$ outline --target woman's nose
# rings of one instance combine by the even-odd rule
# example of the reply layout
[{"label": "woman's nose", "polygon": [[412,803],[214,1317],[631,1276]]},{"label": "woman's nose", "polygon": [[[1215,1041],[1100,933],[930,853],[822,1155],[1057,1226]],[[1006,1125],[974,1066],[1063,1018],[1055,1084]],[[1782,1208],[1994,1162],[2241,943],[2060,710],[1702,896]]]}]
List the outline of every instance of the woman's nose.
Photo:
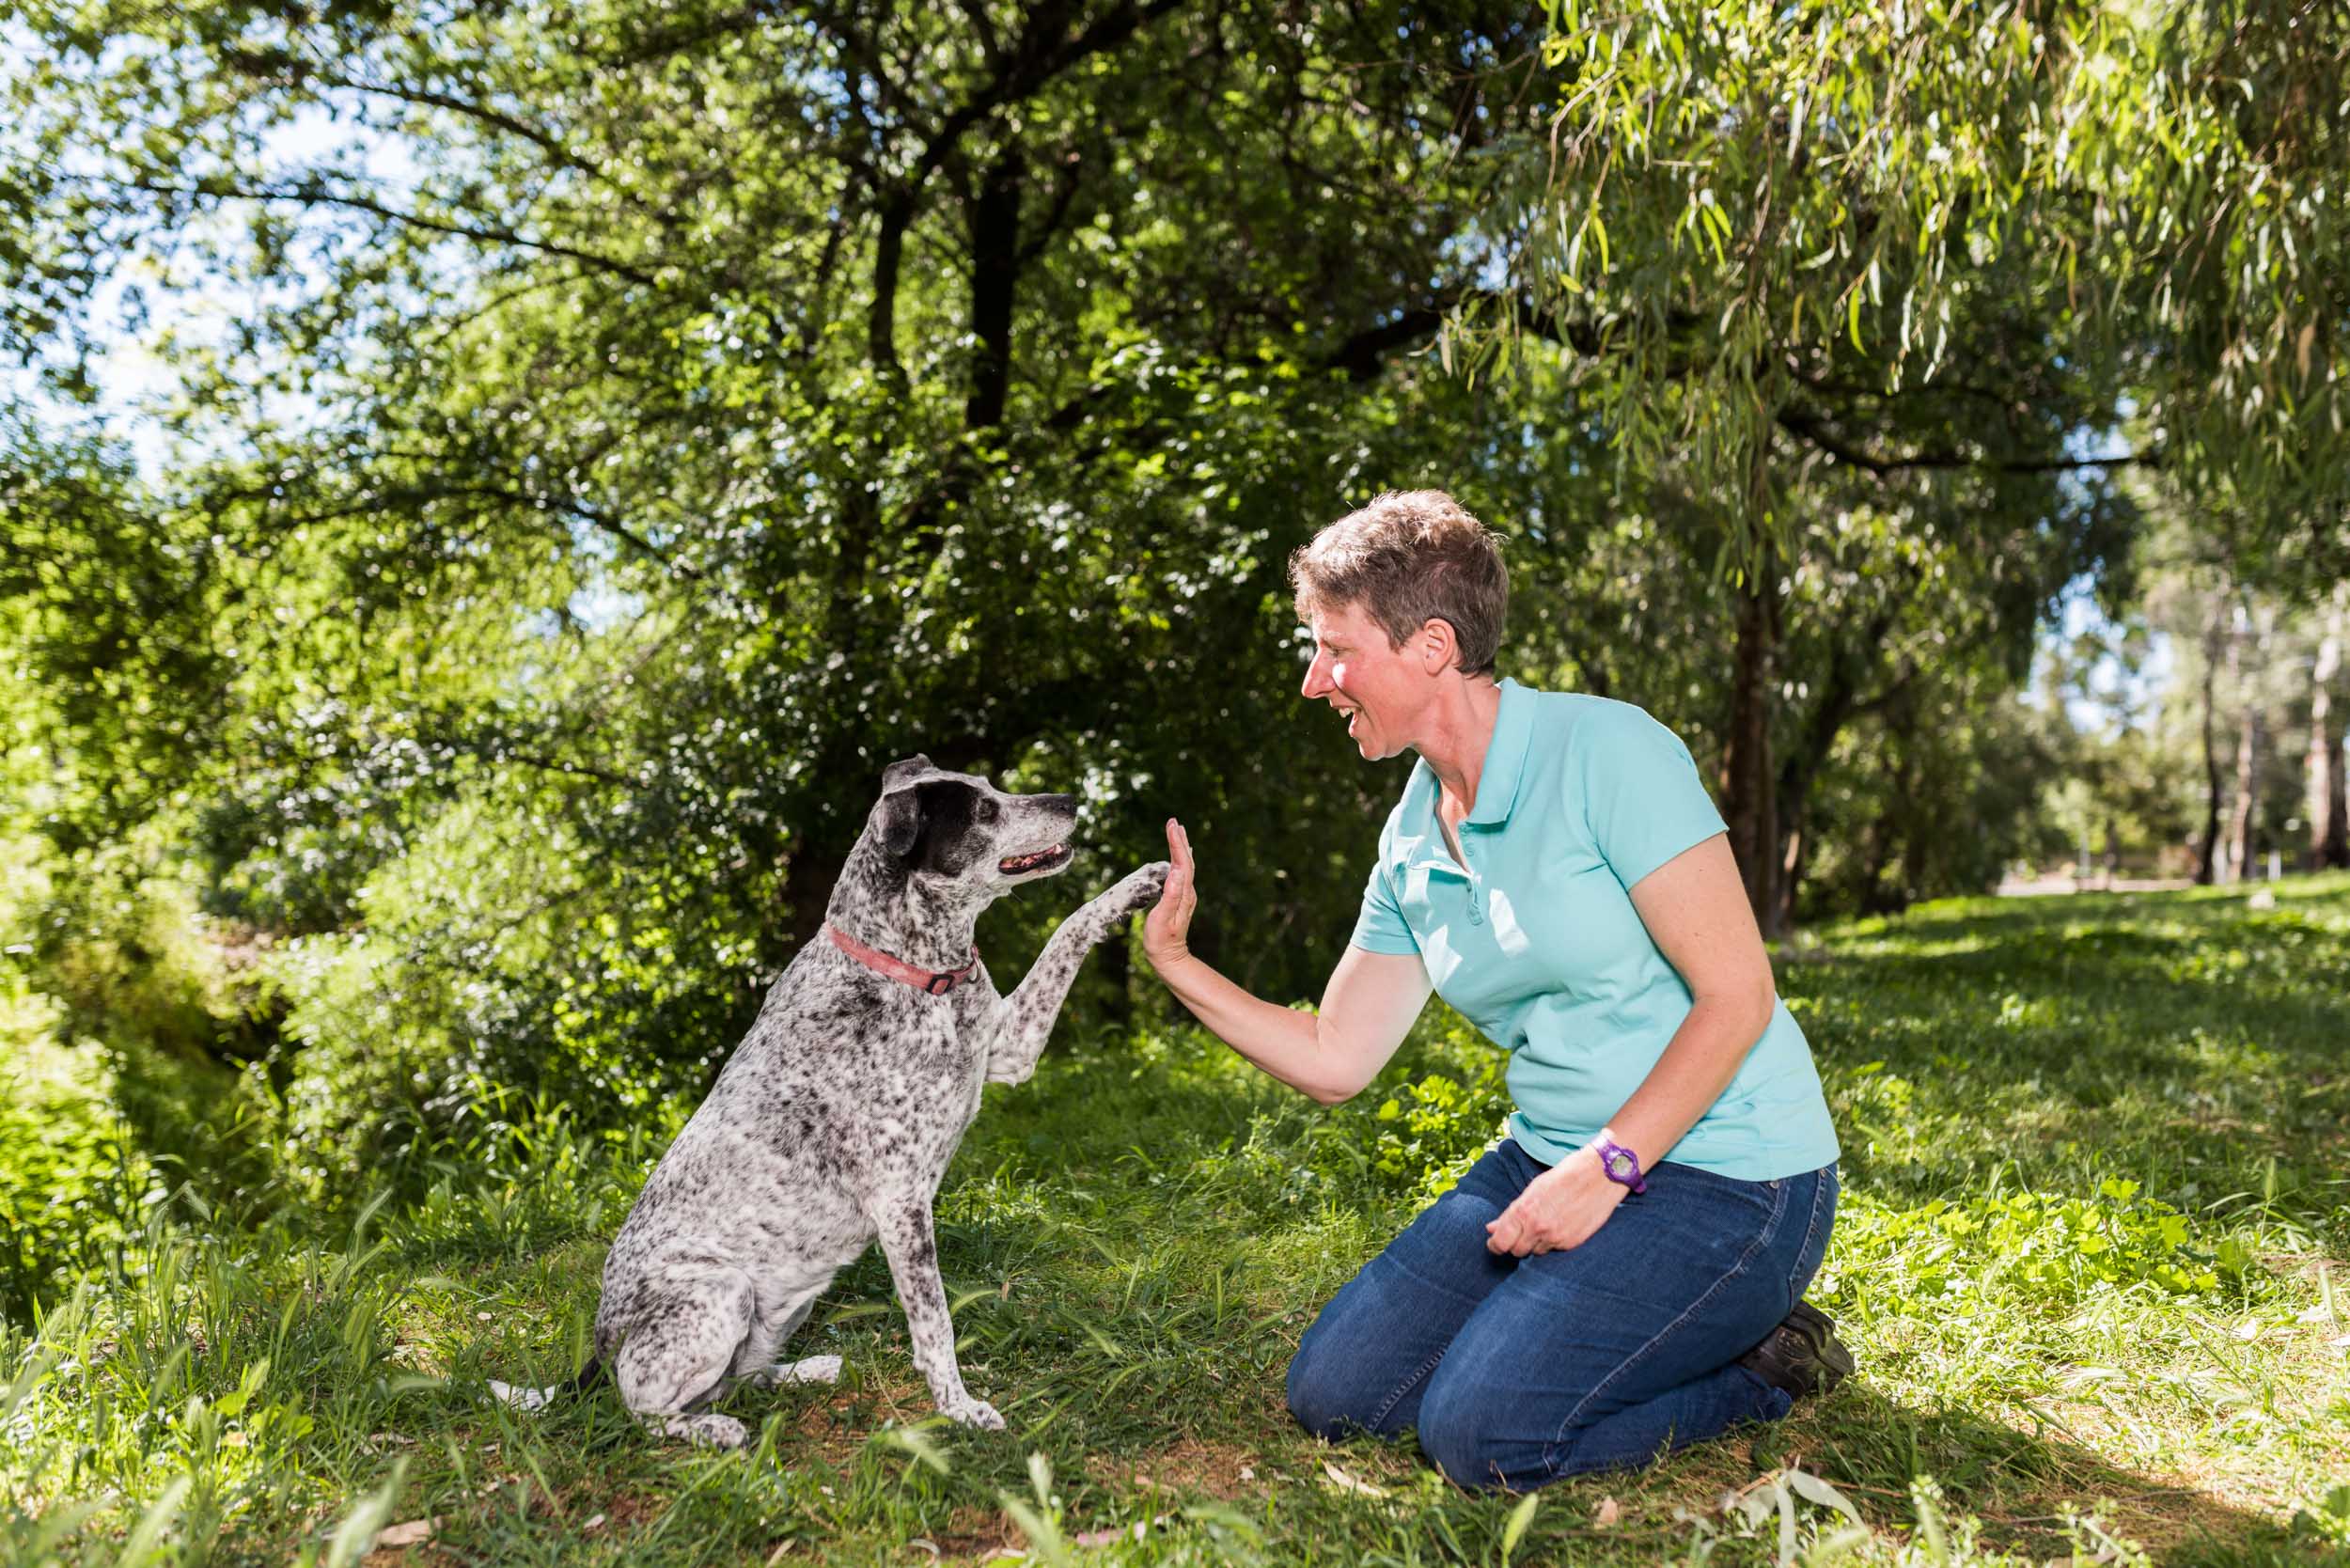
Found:
[{"label": "woman's nose", "polygon": [[1315,698],[1329,689],[1325,657],[1318,653],[1309,664],[1301,685],[1301,695],[1308,698]]}]

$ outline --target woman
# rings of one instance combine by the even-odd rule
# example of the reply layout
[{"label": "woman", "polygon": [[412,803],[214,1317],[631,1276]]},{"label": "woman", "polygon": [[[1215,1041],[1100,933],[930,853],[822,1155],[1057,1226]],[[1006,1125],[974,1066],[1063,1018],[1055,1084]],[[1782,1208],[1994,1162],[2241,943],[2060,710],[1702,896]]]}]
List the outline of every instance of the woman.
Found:
[{"label": "woman", "polygon": [[1784,1417],[1796,1396],[1832,1387],[1852,1366],[1825,1316],[1799,1301],[1826,1247],[1836,1205],[1838,1147],[1806,1040],[1782,1005],[1719,818],[1682,742],[1637,707],[1582,695],[1542,693],[1493,675],[1508,588],[1494,536],[1443,492],[1388,494],[1324,529],[1291,561],[1298,610],[1316,639],[1302,695],[1333,707],[1367,760],[1415,750],[1420,758],[1382,833],[1355,933],[1314,1016],[1256,998],[1189,954],[1185,939],[1196,899],[1188,835],[1168,822],[1172,874],[1145,928],[1146,951],[1163,980],[1200,1022],[1276,1078],[1330,1105],[1364,1089],[1395,1052],[1434,989],[1510,1053],[1511,1134],[1340,1291],[1304,1338],[1289,1372],[1290,1408],[1315,1434],[1417,1432],[1423,1450],[1459,1484],[1528,1490],[1568,1473],[1639,1465],[1739,1424]]}]

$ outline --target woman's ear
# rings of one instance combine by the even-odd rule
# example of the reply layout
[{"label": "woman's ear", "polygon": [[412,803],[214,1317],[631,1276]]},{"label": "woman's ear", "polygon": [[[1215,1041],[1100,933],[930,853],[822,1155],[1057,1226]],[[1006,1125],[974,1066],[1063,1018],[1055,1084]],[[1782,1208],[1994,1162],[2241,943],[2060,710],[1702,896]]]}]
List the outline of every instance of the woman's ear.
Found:
[{"label": "woman's ear", "polygon": [[1423,623],[1418,637],[1418,647],[1425,672],[1431,675],[1437,674],[1457,663],[1458,653],[1457,638],[1452,624],[1441,619],[1432,618]]}]

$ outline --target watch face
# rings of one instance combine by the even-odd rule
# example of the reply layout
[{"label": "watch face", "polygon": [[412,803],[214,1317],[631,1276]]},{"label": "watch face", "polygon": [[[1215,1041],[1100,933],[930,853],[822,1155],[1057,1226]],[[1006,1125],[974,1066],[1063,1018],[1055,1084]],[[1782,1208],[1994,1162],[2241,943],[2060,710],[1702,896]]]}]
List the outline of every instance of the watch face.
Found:
[{"label": "watch face", "polygon": [[1630,1174],[1634,1164],[1632,1157],[1627,1152],[1614,1151],[1606,1156],[1607,1165],[1611,1173],[1620,1178]]}]

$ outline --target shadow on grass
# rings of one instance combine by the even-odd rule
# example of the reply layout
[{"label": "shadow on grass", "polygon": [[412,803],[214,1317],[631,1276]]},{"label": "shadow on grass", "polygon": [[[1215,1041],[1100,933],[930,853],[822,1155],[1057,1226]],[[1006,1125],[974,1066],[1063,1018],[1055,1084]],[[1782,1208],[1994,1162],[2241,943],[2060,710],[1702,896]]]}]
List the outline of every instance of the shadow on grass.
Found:
[{"label": "shadow on grass", "polygon": [[2047,1428],[2034,1433],[1964,1411],[1917,1409],[1900,1403],[1856,1379],[1822,1403],[1747,1443],[1756,1469],[1800,1456],[1803,1466],[1850,1490],[1873,1524],[1901,1526],[1914,1517],[1908,1498],[1911,1477],[1931,1476],[1940,1484],[1948,1503],[1982,1520],[1985,1544],[2043,1558],[2064,1551],[2064,1509],[2100,1512],[2116,1533],[2136,1541],[2165,1564],[2237,1568],[2252,1565],[2350,1560],[2251,1509],[2237,1507],[2194,1485],[2137,1473]]}]

